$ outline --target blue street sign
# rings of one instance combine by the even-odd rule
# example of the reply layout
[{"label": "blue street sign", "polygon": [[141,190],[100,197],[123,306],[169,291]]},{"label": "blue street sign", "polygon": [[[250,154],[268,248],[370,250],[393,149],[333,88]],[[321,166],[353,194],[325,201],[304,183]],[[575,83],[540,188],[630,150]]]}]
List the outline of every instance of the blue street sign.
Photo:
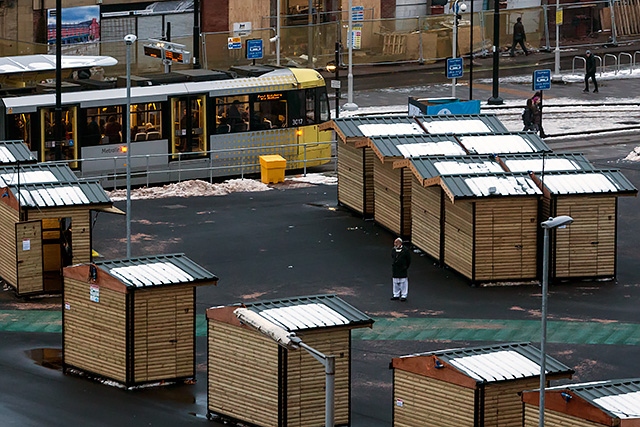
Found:
[{"label": "blue street sign", "polygon": [[450,79],[459,78],[463,76],[463,60],[460,56],[460,58],[448,58],[447,61],[446,76]]},{"label": "blue street sign", "polygon": [[246,41],[246,55],[247,59],[263,59],[263,39],[250,39]]},{"label": "blue street sign", "polygon": [[353,6],[351,10],[352,16],[352,21],[363,21],[364,19],[364,6]]},{"label": "blue street sign", "polygon": [[551,69],[546,69],[544,70],[536,70],[533,72],[532,87],[533,91],[548,90],[551,88]]}]

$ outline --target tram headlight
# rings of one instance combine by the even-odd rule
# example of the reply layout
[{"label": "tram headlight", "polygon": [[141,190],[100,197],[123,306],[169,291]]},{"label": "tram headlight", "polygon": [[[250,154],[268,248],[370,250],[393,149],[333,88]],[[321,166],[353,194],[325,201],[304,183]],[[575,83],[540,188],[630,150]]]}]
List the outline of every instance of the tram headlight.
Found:
[{"label": "tram headlight", "polygon": [[126,153],[127,151],[127,147],[126,145],[122,145],[121,147],[120,145],[120,152],[122,153]]},{"label": "tram headlight", "polygon": [[303,133],[302,129],[297,129],[296,132],[296,136],[300,137],[300,135],[301,137]]}]

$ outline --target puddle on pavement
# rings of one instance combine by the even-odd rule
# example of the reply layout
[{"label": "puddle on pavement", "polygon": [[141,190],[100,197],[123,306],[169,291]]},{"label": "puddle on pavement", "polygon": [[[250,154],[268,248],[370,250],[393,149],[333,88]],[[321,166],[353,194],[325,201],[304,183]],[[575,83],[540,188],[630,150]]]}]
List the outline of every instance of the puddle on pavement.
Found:
[{"label": "puddle on pavement", "polygon": [[52,369],[61,370],[62,368],[62,350],[55,348],[39,348],[25,351],[28,357],[30,357],[35,363],[44,367]]}]

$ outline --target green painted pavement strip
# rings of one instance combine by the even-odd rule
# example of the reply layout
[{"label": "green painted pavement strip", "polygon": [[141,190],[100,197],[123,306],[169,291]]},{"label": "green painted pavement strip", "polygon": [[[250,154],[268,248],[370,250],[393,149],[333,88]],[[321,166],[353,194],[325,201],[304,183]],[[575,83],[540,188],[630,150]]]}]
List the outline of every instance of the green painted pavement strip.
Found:
[{"label": "green painted pavement strip", "polygon": [[[374,318],[375,322],[372,329],[366,328],[354,330],[352,335],[355,340],[399,340],[420,341],[424,340],[445,341],[487,341],[492,342],[525,341],[540,342],[540,320],[453,319],[433,318]],[[561,321],[547,321],[547,342],[575,344],[640,345],[640,324]],[[61,312],[40,310],[0,310],[0,331],[17,332],[37,332],[60,333],[62,329]],[[196,336],[206,336],[207,323],[204,315],[196,315]]]}]

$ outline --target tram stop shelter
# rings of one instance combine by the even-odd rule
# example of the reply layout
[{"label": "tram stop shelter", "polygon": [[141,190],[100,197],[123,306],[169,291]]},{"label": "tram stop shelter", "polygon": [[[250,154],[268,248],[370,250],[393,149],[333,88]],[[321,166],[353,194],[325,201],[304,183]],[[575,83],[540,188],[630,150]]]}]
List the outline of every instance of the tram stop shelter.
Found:
[{"label": "tram stop shelter", "polygon": [[62,288],[62,268],[73,263],[86,263],[91,261],[91,239],[92,211],[102,211],[114,213],[124,213],[115,207],[103,188],[97,182],[79,181],[67,166],[40,164],[20,165],[20,174],[12,166],[0,169],[0,223],[4,231],[0,236],[0,277],[13,288],[18,296],[32,296],[60,292]]},{"label": "tram stop shelter", "polygon": [[333,130],[338,141],[337,148],[338,168],[338,202],[367,217],[374,216],[374,162],[375,158],[371,148],[370,138],[375,137],[410,135],[416,136],[467,133],[503,133],[508,131],[495,115],[479,114],[473,115],[439,116],[419,116],[397,115],[337,118],[321,125],[320,130]]},{"label": "tram stop shelter", "polygon": [[23,165],[37,162],[37,159],[33,155],[26,144],[21,140],[4,140],[0,142],[0,166],[15,165]]},{"label": "tram stop shelter", "polygon": [[351,330],[357,328],[372,327],[373,319],[335,295],[316,295],[275,300],[251,302],[207,309],[208,335],[208,391],[207,406],[208,416],[265,427],[319,427],[325,424],[325,368],[305,350],[293,350],[280,346],[277,342],[240,321],[233,311],[241,307],[253,311],[268,322],[290,333],[295,333],[304,343],[322,353],[335,356],[334,404],[335,426],[349,426],[351,418]]},{"label": "tram stop shelter", "polygon": [[169,254],[103,261],[66,267],[64,271],[63,316],[63,372],[68,373],[78,372],[92,377],[109,379],[129,387],[164,381],[191,380],[195,378],[195,340],[196,286],[217,284],[217,277],[182,254]]},{"label": "tram stop shelter", "polygon": [[[640,426],[640,378],[598,381],[545,388],[545,426],[550,427],[602,427],[606,426],[635,427]],[[524,407],[523,427],[533,427],[538,426],[539,403],[540,389],[524,391],[521,396]]]},{"label": "tram stop shelter", "polygon": [[564,230],[552,230],[550,237],[550,276],[554,279],[613,279],[616,275],[618,198],[622,196],[637,196],[638,191],[630,181],[619,170],[577,170],[573,171],[556,171],[532,175],[544,193],[542,209],[543,219],[560,215],[570,215],[574,222]]},{"label": "tram stop shelter", "polygon": [[[493,346],[450,349],[409,355],[393,358],[390,367],[393,371],[393,427],[411,427],[419,425],[436,425],[442,427],[471,427],[483,425],[522,426],[523,406],[519,393],[539,385],[540,359],[540,350],[529,343],[507,343]],[[574,371],[558,361],[546,356],[547,382],[571,377]]]}]

